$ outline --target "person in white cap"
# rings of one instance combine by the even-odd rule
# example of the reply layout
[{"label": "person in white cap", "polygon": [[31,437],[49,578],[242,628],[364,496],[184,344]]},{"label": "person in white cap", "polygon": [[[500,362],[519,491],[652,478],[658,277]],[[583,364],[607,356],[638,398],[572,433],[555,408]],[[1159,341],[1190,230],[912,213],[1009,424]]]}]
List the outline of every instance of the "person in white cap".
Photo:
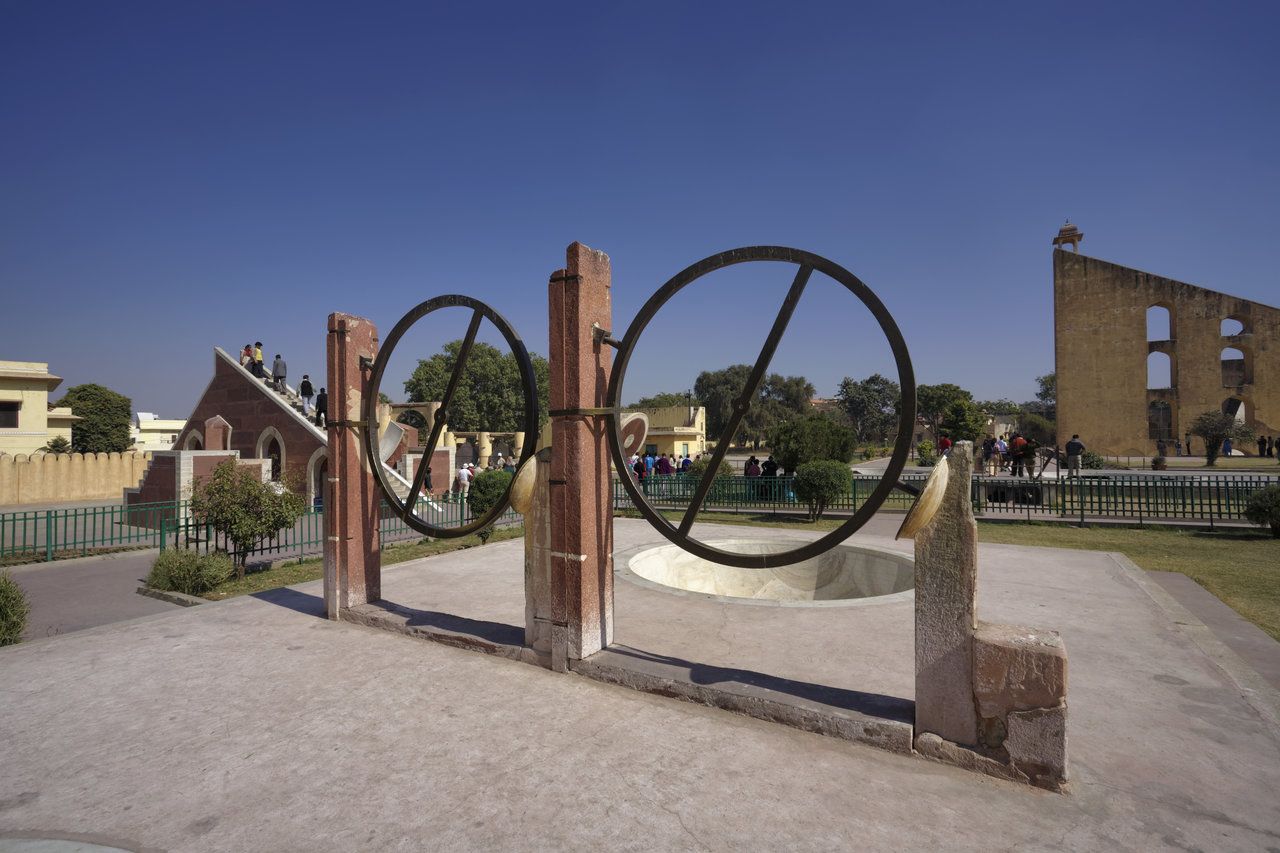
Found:
[{"label": "person in white cap", "polygon": [[460,495],[465,500],[468,495],[470,483],[474,476],[473,471],[474,467],[474,463],[469,463],[461,468],[458,475],[458,482]]}]

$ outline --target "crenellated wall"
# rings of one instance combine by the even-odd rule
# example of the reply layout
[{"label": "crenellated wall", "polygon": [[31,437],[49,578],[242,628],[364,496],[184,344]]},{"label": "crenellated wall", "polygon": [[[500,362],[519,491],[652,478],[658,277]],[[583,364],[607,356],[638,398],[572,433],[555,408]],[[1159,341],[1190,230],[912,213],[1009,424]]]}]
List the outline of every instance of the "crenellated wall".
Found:
[{"label": "crenellated wall", "polygon": [[119,498],[123,489],[137,487],[144,474],[151,458],[151,453],[68,454],[0,455],[0,506],[85,501]]}]

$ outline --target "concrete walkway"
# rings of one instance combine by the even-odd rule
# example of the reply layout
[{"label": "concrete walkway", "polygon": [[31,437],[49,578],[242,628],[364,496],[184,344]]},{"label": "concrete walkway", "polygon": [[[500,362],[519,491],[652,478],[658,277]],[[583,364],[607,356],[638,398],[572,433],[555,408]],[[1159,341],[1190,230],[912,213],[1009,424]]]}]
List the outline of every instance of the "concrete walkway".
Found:
[{"label": "concrete walkway", "polygon": [[[0,699],[6,730],[0,748],[0,836],[63,833],[118,846],[171,850],[730,850],[1261,850],[1280,846],[1280,740],[1270,695],[1240,685],[1250,674],[1185,611],[1170,612],[1140,573],[1102,553],[983,545],[979,584],[981,617],[1060,628],[1071,655],[1072,791],[1058,795],[855,744],[488,656],[320,618],[316,583],[0,649]],[[890,604],[813,610],[724,604],[648,590],[618,579],[618,638],[653,651],[721,665],[743,664],[796,682],[820,678],[909,698],[910,625]],[[522,582],[519,543],[505,543],[390,567],[385,577],[386,598],[423,609],[456,602],[458,617],[519,626],[509,590]],[[619,520],[619,547],[658,540],[643,522]],[[801,637],[768,616],[812,622]]]},{"label": "concrete walkway", "polygon": [[31,609],[24,637],[28,639],[43,638],[178,609],[176,605],[136,594],[140,579],[147,576],[158,551],[146,550],[50,562],[26,564],[10,567],[9,571],[27,596]]}]

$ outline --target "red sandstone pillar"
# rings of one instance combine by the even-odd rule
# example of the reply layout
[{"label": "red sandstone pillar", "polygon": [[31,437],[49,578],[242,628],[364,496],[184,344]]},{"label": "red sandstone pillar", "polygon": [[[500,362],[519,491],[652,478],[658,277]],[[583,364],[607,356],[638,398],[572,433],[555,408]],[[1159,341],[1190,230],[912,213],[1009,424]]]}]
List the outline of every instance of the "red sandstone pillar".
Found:
[{"label": "red sandstone pillar", "polygon": [[[560,672],[569,668],[570,661],[581,659],[610,644],[613,626],[612,509],[609,459],[604,418],[586,415],[553,415],[550,481],[551,520],[552,668]],[[611,331],[611,270],[609,256],[576,242],[567,248],[567,268],[552,274],[549,285],[550,365],[550,410],[603,407],[612,354],[608,346],[594,340],[593,323]]]},{"label": "red sandstone pillar", "polygon": [[339,619],[342,610],[380,598],[380,548],[378,536],[379,495],[362,440],[364,399],[368,391],[370,373],[361,366],[361,356],[371,359],[377,354],[377,328],[367,319],[335,312],[329,316],[327,344],[328,438],[329,465],[324,500],[325,549],[324,554],[324,596],[328,618]]},{"label": "red sandstone pillar", "polygon": [[206,420],[204,427],[204,449],[209,450],[230,450],[231,425],[222,416],[216,415]]}]

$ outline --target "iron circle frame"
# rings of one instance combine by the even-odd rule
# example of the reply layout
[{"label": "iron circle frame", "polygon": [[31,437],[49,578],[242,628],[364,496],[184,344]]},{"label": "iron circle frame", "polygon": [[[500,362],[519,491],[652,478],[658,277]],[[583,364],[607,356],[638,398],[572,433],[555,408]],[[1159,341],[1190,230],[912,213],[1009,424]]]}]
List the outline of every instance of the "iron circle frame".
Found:
[{"label": "iron circle frame", "polygon": [[[379,489],[396,514],[412,529],[434,538],[458,538],[483,529],[508,508],[514,476],[496,505],[481,518],[459,527],[440,527],[423,521],[395,493],[380,461],[377,406],[382,379],[394,348],[410,327],[427,315],[443,308],[460,307],[473,309],[473,327],[478,328],[479,318],[487,319],[501,332],[517,361],[525,398],[524,418],[525,436],[519,461],[521,465],[535,453],[538,440],[538,398],[535,372],[525,345],[510,323],[492,307],[480,300],[465,295],[447,294],[424,301],[409,311],[397,322],[381,346],[371,368],[369,391],[363,404],[364,446]],[[457,360],[446,397],[450,396],[464,368],[475,332],[469,328],[467,338]],[[448,417],[447,405],[453,401],[448,398],[436,413],[436,421],[443,425]],[[424,453],[423,467],[430,463],[427,454],[433,454],[435,449],[433,441]],[[416,504],[417,493],[411,488],[410,496]]]},{"label": "iron circle frame", "polygon": [[[915,421],[916,388],[913,368],[903,335],[885,306],[868,286],[846,269],[825,258],[803,250],[777,246],[755,246],[738,248],[712,255],[687,267],[664,284],[640,309],[619,343],[610,374],[605,415],[611,454],[622,483],[639,513],[669,541],[697,556],[719,564],[743,568],[775,568],[790,565],[824,554],[863,526],[880,507],[897,484],[909,454]],[[888,340],[895,360],[902,396],[895,447],[887,469],[867,501],[840,527],[799,548],[768,554],[748,554],[718,550],[682,532],[654,509],[631,476],[621,448],[621,394],[625,372],[638,339],[660,308],[682,289],[710,272],[747,262],[777,262],[797,264],[802,275],[806,267],[825,274],[853,293],[872,313]]]}]

